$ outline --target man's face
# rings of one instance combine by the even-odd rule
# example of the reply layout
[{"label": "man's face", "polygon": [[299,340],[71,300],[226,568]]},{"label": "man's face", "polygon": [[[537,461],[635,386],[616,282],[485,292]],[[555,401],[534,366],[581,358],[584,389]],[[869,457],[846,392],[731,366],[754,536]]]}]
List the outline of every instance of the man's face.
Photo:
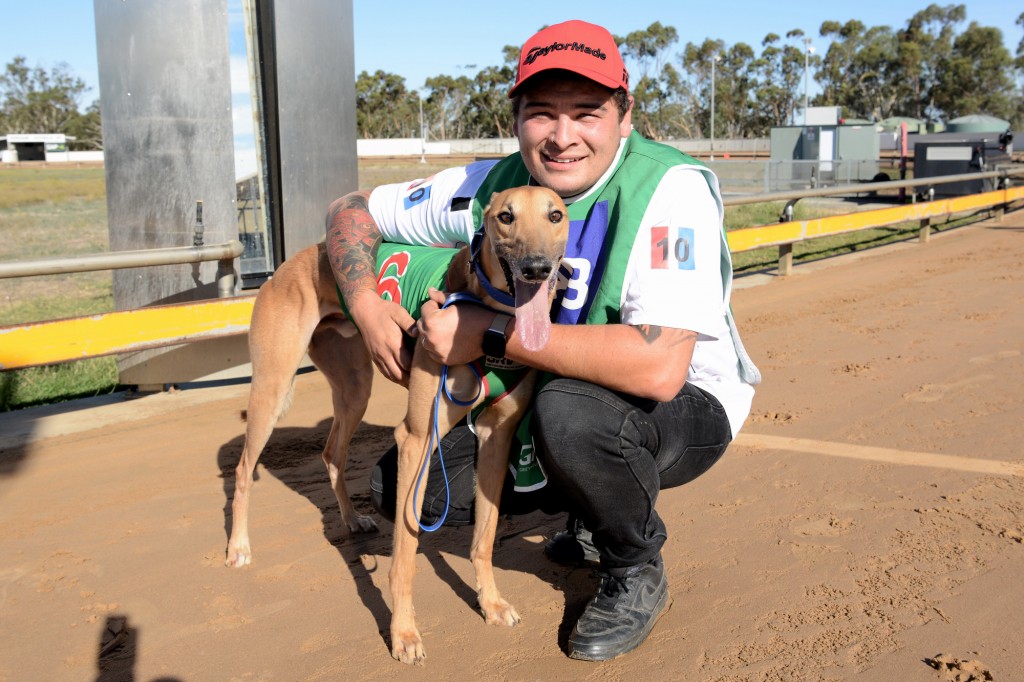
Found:
[{"label": "man's face", "polygon": [[553,190],[562,197],[570,197],[589,189],[609,168],[616,155],[621,138],[629,136],[631,128],[631,110],[620,120],[616,101],[608,89],[590,81],[574,79],[567,80],[545,79],[523,93],[514,128],[525,165],[538,183]]}]

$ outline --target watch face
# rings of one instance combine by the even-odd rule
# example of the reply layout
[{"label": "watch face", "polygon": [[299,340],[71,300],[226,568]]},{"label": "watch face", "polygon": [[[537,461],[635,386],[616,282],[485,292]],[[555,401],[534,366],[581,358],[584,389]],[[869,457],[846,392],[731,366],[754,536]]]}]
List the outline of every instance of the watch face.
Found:
[{"label": "watch face", "polygon": [[482,346],[485,355],[494,358],[504,358],[506,347],[506,337],[502,332],[492,329],[488,329],[484,335]]},{"label": "watch face", "polygon": [[507,341],[504,330],[511,316],[500,314],[495,317],[490,327],[485,331],[482,344],[482,349],[486,356],[499,359],[504,358]]}]

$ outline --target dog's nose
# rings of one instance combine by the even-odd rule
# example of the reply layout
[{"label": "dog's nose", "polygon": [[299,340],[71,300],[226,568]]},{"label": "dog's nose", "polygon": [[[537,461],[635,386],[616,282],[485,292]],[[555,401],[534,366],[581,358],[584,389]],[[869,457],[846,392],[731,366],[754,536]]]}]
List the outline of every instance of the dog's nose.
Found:
[{"label": "dog's nose", "polygon": [[521,263],[521,273],[526,281],[542,281],[547,280],[551,273],[552,269],[552,265],[548,259],[538,256],[531,256],[524,259]]}]

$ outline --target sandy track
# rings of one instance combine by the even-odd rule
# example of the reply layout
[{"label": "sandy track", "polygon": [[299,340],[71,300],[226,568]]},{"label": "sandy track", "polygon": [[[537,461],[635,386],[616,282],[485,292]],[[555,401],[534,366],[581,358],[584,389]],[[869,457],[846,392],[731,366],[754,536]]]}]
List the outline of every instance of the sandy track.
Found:
[{"label": "sandy track", "polygon": [[[589,573],[547,563],[539,547],[563,522],[537,514],[506,521],[495,556],[499,585],[525,618],[514,630],[485,626],[475,607],[468,530],[443,531],[423,539],[416,582],[418,617],[429,655],[426,667],[407,668],[389,658],[387,645],[390,526],[375,535],[346,540],[318,454],[329,425],[329,392],[318,374],[301,376],[294,406],[271,441],[252,502],[254,566],[238,571],[222,567],[234,466],[241,451],[245,387],[188,391],[62,415],[65,434],[54,420],[39,420],[34,443],[18,446],[16,436],[39,412],[0,418],[0,680],[299,680],[464,679],[499,680],[950,680],[973,669],[976,679],[1024,680],[1018,658],[1024,646],[1024,475],[1024,387],[1024,215],[1017,212],[1003,222],[957,230],[934,239],[797,269],[797,275],[754,287],[755,278],[739,279],[733,305],[749,349],[765,374],[748,427],[721,462],[697,482],[663,494],[658,504],[671,534],[664,553],[674,602],[646,644],[629,656],[602,665],[570,661],[563,652],[567,632],[596,582]],[[404,393],[379,381],[347,471],[359,508],[368,511],[366,475],[403,411]]]}]

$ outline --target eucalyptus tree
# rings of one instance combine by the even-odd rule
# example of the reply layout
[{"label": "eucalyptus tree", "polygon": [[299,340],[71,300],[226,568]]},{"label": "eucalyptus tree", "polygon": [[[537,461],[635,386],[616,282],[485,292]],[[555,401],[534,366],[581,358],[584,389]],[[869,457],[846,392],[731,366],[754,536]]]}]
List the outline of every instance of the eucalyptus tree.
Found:
[{"label": "eucalyptus tree", "polygon": [[512,137],[513,120],[507,94],[515,80],[515,69],[506,64],[501,66],[489,66],[477,73],[473,81],[468,104],[468,126],[467,133],[472,137],[488,138],[497,137]]},{"label": "eucalyptus tree", "polygon": [[976,22],[972,22],[966,30],[955,38],[949,56],[940,64],[940,76],[933,89],[933,107],[944,113],[947,120],[968,114],[980,113],[1006,119],[1013,118],[1020,100],[1020,94],[1015,92],[1010,74],[1014,63],[1009,51],[1004,45],[1001,31],[997,28],[979,26]]},{"label": "eucalyptus tree", "polygon": [[358,135],[362,138],[378,138],[407,137],[412,127],[409,118],[412,105],[417,107],[416,94],[406,88],[405,79],[398,75],[378,70],[371,75],[365,71],[361,72],[356,79],[356,102]]},{"label": "eucalyptus tree", "polygon": [[908,21],[906,27],[897,33],[898,42],[896,59],[900,73],[893,85],[896,91],[902,95],[896,114],[923,119],[940,120],[942,113],[936,106],[935,99],[936,91],[945,76],[943,72],[944,66],[952,56],[957,25],[966,19],[966,9],[964,5],[951,5],[943,7],[933,3],[923,10],[916,12]]},{"label": "eucalyptus tree", "polygon": [[[722,59],[721,55],[725,48],[724,41],[707,38],[701,44],[687,43],[679,57],[683,72],[688,75],[686,82],[679,84],[684,88],[679,94],[687,113],[686,137],[710,137],[712,75],[712,66],[714,62],[716,98],[721,79],[718,75],[718,62]],[[716,111],[716,124],[718,116]]]},{"label": "eucalyptus tree", "polygon": [[24,56],[15,56],[0,75],[0,134],[13,133],[61,133],[79,138],[69,145],[74,149],[97,149],[102,147],[98,102],[94,102],[84,113],[79,111],[78,101],[89,89],[83,80],[74,75],[68,63],[61,63],[48,70],[41,67],[29,67]]},{"label": "eucalyptus tree", "polygon": [[[764,135],[772,126],[785,125],[791,121],[803,80],[805,58],[804,51],[792,44],[783,44],[778,34],[770,33],[763,38],[761,55],[752,62],[751,68],[758,85],[756,92],[756,126]],[[787,38],[801,38],[804,32],[796,28],[787,34]]]},{"label": "eucalyptus tree", "polygon": [[634,98],[633,123],[647,138],[660,139],[672,134],[669,112],[669,104],[673,96],[671,88],[678,81],[678,75],[668,63],[667,49],[678,40],[676,28],[655,21],[645,29],[636,30],[623,37],[615,36],[630,74],[630,91]]},{"label": "eucalyptus tree", "polygon": [[430,137],[440,140],[458,139],[466,136],[467,120],[473,88],[473,81],[466,76],[453,77],[448,75],[441,75],[426,79],[425,86],[430,92],[424,103],[425,114],[429,123]]},{"label": "eucalyptus tree", "polygon": [[840,106],[846,116],[880,120],[895,114],[899,110],[898,93],[892,88],[897,79],[896,59],[898,52],[896,35],[890,27],[883,26],[868,28],[859,20],[852,20],[841,25],[837,22],[827,21],[822,24],[819,33],[823,37],[832,39],[816,75],[823,86],[821,101],[827,104]]}]

